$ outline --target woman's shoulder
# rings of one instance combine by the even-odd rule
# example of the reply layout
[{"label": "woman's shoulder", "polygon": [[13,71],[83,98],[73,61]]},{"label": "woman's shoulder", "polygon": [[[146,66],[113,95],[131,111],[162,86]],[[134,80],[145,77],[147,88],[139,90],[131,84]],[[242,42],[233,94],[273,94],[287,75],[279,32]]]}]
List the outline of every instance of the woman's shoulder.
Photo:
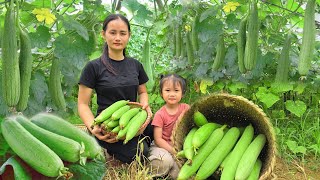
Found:
[{"label": "woman's shoulder", "polygon": [[91,60],[86,63],[92,65],[97,65],[101,64],[101,62],[100,58],[96,58],[96,59]]},{"label": "woman's shoulder", "polygon": [[126,57],[128,61],[134,63],[135,64],[139,64],[137,65],[141,64],[141,62],[134,58],[130,57]]},{"label": "woman's shoulder", "polygon": [[94,70],[95,70],[95,71],[99,69],[100,66],[101,68],[101,62],[100,58],[96,58],[98,59],[94,59],[87,62],[85,66],[85,70],[86,69],[90,70],[88,69]]}]

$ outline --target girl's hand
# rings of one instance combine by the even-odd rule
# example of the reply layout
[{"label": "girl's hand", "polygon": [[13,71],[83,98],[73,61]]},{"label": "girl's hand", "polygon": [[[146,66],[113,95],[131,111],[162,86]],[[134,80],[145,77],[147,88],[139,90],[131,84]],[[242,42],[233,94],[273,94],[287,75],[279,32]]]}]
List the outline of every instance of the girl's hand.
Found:
[{"label": "girl's hand", "polygon": [[97,125],[95,125],[91,131],[92,134],[94,135],[100,140],[104,141],[108,143],[114,143],[118,141],[114,135],[110,134],[109,133],[104,135],[103,133],[102,135],[102,128]]}]

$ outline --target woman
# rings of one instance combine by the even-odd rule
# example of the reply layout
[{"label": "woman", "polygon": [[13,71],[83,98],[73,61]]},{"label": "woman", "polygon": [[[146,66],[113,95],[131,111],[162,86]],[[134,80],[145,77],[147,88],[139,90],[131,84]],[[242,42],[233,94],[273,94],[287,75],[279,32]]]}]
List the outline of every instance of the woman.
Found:
[{"label": "woman", "polygon": [[[96,138],[101,146],[107,149],[108,154],[112,155],[117,159],[125,163],[129,163],[133,161],[137,151],[137,143],[142,137],[138,136],[131,140],[126,144],[124,145],[122,141],[118,141],[115,136],[105,135],[101,135],[101,128],[98,126],[91,127],[94,120],[94,116],[89,106],[89,103],[94,89],[97,94],[97,100],[98,108],[96,116],[103,110],[118,100],[124,100],[137,101],[137,97],[139,97],[139,101],[143,106],[143,108],[151,112],[150,108],[148,105],[148,96],[145,83],[149,80],[141,63],[135,59],[131,58],[125,56],[125,49],[130,37],[130,25],[127,19],[123,15],[117,14],[111,14],[104,20],[103,27],[101,34],[105,42],[103,53],[99,59],[88,62],[82,72],[79,83],[78,102],[78,110],[80,117],[89,130]],[[149,150],[149,147],[145,137],[143,141],[144,145],[143,154],[146,158]],[[145,134],[146,135],[152,134],[151,126],[147,126]],[[140,135],[146,129],[143,129],[139,131]]]}]

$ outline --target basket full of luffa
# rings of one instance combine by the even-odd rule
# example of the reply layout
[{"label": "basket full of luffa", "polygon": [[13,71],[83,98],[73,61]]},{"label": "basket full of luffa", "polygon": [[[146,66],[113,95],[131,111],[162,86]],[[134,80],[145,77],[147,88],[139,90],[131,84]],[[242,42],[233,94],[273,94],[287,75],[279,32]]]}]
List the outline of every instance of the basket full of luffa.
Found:
[{"label": "basket full of luffa", "polygon": [[[227,94],[221,93],[223,94],[214,94],[200,99],[193,103],[190,109],[175,126],[171,138],[175,151],[180,153],[183,149],[184,143],[189,132],[196,126],[194,120],[194,113],[198,111],[202,113],[206,117],[208,122],[220,124],[226,126],[229,130],[233,127],[239,127],[239,129],[250,125],[252,125],[255,138],[259,134],[265,134],[265,143],[259,155],[259,159],[262,161],[259,175],[259,179],[270,179],[271,177],[275,162],[276,148],[276,143],[274,129],[269,119],[263,111],[263,110],[251,101],[241,96]],[[176,160],[179,166],[183,166],[186,162],[186,159],[177,158]],[[218,175],[216,170],[214,176]]]}]

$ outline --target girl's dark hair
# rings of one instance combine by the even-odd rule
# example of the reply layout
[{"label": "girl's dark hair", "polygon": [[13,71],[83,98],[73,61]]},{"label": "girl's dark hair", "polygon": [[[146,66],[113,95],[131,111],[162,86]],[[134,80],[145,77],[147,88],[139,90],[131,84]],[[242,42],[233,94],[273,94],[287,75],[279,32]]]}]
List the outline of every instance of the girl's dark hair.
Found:
[{"label": "girl's dark hair", "polygon": [[169,74],[165,75],[161,75],[160,78],[160,93],[162,93],[163,86],[166,81],[171,80],[175,86],[176,83],[179,83],[181,87],[182,91],[183,96],[184,95],[186,91],[186,80],[184,78],[177,74]]},{"label": "girl's dark hair", "polygon": [[[109,23],[110,22],[114,20],[120,19],[125,22],[128,28],[128,31],[131,32],[130,25],[128,19],[124,16],[120,14],[109,14],[105,19],[103,23],[103,28],[102,26],[103,31],[106,31]],[[105,43],[103,48],[103,52],[100,59],[101,59],[102,62],[106,67],[108,71],[115,75],[116,73],[115,69],[113,67],[108,60],[109,58],[108,47],[107,43]],[[123,52],[124,57],[126,56],[125,53],[126,49],[124,49]]]}]

